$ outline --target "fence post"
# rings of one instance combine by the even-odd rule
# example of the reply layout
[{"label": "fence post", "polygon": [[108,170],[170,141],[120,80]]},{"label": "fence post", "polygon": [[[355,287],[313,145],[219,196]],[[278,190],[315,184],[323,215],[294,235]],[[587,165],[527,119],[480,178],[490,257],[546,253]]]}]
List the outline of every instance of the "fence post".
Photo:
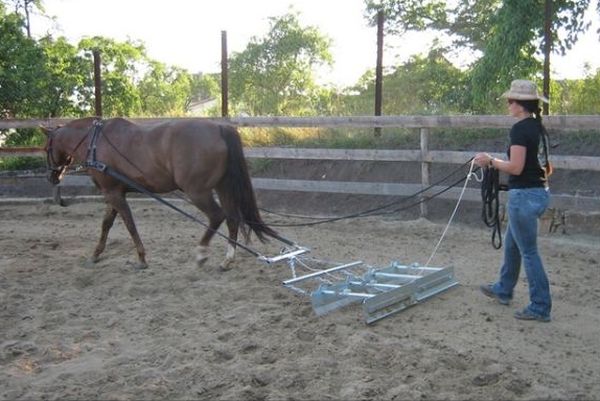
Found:
[{"label": "fence post", "polygon": [[[429,136],[430,130],[427,128],[420,128],[420,139],[421,157],[422,161],[421,164],[422,188],[427,188],[430,184],[430,173],[431,163],[427,161],[429,148],[428,147]],[[421,217],[427,218],[428,214],[427,204],[423,202],[420,205]],[[421,195],[421,200],[425,199],[427,196]]]},{"label": "fence post", "polygon": [[[375,116],[382,116],[382,84],[383,78],[382,74],[383,44],[383,28],[384,16],[383,11],[379,11],[377,15],[377,51],[376,68],[375,91]],[[377,137],[381,136],[381,127],[376,127],[373,134]]]},{"label": "fence post", "polygon": [[96,49],[93,50],[94,72],[95,99],[95,113],[97,117],[102,117],[103,113],[102,106],[101,73],[101,58],[100,51]]},{"label": "fence post", "polygon": [[[550,57],[552,49],[552,0],[545,0],[544,43],[544,47],[543,51],[544,55],[543,70],[543,95],[548,99],[550,99]],[[542,102],[543,112],[544,116],[549,114],[549,107],[548,103]],[[600,7],[599,3],[598,7]]]},{"label": "fence post", "polygon": [[228,61],[227,38],[227,31],[222,31],[221,34],[221,111],[222,117],[228,117]]}]

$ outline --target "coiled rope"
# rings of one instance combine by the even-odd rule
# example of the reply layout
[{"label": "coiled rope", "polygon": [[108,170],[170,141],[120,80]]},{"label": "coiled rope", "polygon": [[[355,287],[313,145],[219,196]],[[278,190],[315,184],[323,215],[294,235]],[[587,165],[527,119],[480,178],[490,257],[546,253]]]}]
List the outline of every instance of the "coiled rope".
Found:
[{"label": "coiled rope", "polygon": [[481,186],[481,194],[483,206],[482,209],[482,219],[486,226],[492,228],[492,246],[496,249],[500,249],[502,246],[501,221],[500,214],[500,206],[499,193],[502,189],[499,178],[499,171],[493,167],[483,168],[483,174]]}]

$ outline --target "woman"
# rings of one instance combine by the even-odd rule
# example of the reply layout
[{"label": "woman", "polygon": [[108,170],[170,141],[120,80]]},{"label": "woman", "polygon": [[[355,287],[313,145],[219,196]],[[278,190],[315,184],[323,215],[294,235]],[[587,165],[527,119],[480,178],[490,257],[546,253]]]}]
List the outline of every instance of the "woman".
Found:
[{"label": "woman", "polygon": [[[551,298],[548,279],[537,246],[538,219],[547,208],[549,201],[549,192],[547,182],[547,133],[541,122],[540,100],[548,102],[546,98],[539,95],[535,84],[527,80],[516,80],[511,83],[510,89],[501,96],[507,98],[509,113],[518,120],[510,130],[510,144],[507,152],[508,160],[497,159],[486,153],[478,153],[475,157],[475,163],[481,167],[494,168],[509,175],[508,188],[508,224],[505,236],[504,260],[500,270],[499,280],[495,283],[481,286],[481,290],[486,296],[496,299],[500,304],[508,305],[513,297],[513,291],[518,279],[522,259],[528,281],[530,302],[528,306],[514,314],[516,319],[549,322],[551,318]],[[546,161],[541,164],[538,158],[539,148],[543,148]]]}]

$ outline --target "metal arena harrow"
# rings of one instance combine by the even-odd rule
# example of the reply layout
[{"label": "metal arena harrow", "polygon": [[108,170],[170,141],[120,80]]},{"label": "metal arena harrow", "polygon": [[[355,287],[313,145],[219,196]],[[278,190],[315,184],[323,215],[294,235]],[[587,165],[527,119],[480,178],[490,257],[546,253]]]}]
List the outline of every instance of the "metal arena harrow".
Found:
[{"label": "metal arena harrow", "polygon": [[[262,257],[263,261],[269,264],[286,261],[291,270],[293,277],[282,282],[284,286],[302,294],[310,296],[314,312],[320,316],[354,303],[361,303],[364,321],[369,324],[398,312],[423,301],[459,284],[454,275],[454,267],[427,267],[416,264],[404,265],[394,261],[387,267],[377,268],[358,261],[342,264],[318,260],[307,256],[309,249],[298,247],[294,249],[283,249],[280,255],[270,258]],[[303,275],[296,274],[299,269],[311,271]]]}]

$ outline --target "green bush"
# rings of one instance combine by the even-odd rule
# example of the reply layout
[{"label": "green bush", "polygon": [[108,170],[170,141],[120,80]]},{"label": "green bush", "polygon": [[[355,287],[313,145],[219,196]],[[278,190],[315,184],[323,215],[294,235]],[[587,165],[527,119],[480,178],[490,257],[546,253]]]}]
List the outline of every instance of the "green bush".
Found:
[{"label": "green bush", "polygon": [[8,171],[29,170],[38,169],[46,166],[46,162],[43,157],[19,156],[9,156],[0,158],[0,171]]}]

